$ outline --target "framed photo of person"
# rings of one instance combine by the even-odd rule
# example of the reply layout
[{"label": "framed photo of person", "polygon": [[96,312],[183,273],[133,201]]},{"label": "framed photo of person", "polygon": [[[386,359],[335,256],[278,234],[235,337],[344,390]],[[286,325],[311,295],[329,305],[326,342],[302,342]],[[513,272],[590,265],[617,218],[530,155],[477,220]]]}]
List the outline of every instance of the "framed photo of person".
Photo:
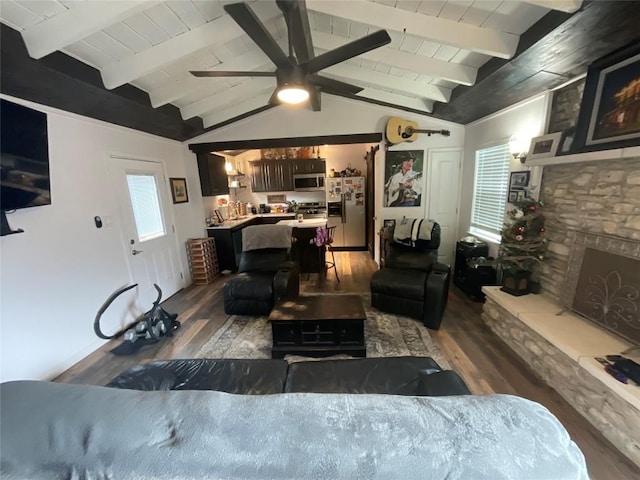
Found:
[{"label": "framed photo of person", "polygon": [[510,173],[509,191],[515,191],[519,190],[524,191],[528,187],[529,183],[530,175],[530,171],[518,171]]},{"label": "framed photo of person", "polygon": [[174,204],[185,203],[189,202],[187,187],[185,178],[170,178],[170,183],[173,202]]},{"label": "framed photo of person", "polygon": [[636,41],[631,44],[593,62],[589,67],[576,130],[575,142],[577,151],[587,151],[626,147],[636,145],[640,142],[640,118],[637,113],[637,84],[640,77],[640,44]]},{"label": "framed photo of person", "polygon": [[423,174],[424,164],[424,150],[402,150],[400,151],[387,151],[385,157],[385,177],[383,207],[407,207],[420,206],[424,182]]}]

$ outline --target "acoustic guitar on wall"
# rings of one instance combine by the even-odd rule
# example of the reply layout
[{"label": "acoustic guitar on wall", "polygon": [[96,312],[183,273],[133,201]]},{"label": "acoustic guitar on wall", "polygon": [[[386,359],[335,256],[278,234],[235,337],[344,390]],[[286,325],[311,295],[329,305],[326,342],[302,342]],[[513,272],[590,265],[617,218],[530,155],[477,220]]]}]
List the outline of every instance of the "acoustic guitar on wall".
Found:
[{"label": "acoustic guitar on wall", "polygon": [[416,141],[418,133],[424,133],[430,136],[433,134],[440,134],[444,136],[449,136],[451,131],[447,130],[419,129],[417,122],[402,119],[398,117],[392,117],[387,121],[386,130],[386,137],[389,143],[394,144],[400,143],[405,141],[410,142]]}]

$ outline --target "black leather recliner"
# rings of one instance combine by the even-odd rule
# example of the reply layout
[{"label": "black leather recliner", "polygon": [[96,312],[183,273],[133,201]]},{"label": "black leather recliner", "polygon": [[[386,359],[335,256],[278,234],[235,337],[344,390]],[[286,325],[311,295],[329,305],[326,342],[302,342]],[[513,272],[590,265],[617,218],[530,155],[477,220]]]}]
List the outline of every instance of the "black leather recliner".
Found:
[{"label": "black leather recliner", "polygon": [[228,280],[223,287],[224,308],[225,314],[252,315],[268,315],[279,298],[299,296],[299,267],[298,263],[289,259],[289,249],[283,248],[266,248],[257,250],[243,251],[240,256],[238,273]]},{"label": "black leather recliner", "polygon": [[430,240],[419,242],[418,246],[406,246],[389,240],[384,266],[372,275],[370,282],[372,306],[386,312],[402,315],[422,321],[426,327],[436,330],[440,328],[448,297],[450,266],[437,262],[437,250],[440,244],[440,226],[434,222]]}]

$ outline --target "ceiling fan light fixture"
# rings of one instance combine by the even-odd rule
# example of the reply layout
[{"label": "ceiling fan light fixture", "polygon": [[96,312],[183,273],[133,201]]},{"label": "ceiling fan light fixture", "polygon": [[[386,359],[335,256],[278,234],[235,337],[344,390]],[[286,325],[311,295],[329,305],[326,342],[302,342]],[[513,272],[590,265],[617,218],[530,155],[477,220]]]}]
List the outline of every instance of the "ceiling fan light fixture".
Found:
[{"label": "ceiling fan light fixture", "polygon": [[308,90],[301,86],[297,85],[285,85],[278,90],[277,96],[279,100],[285,103],[290,104],[298,104],[308,100],[309,96]]}]

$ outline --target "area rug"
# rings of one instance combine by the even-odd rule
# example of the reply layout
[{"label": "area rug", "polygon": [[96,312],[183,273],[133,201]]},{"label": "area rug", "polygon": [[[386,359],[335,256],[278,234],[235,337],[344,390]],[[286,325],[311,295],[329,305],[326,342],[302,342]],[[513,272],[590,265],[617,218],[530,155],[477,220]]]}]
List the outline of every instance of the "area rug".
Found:
[{"label": "area rug", "polygon": [[[432,338],[427,328],[420,322],[410,318],[383,312],[371,307],[370,293],[361,293],[367,319],[365,323],[365,340],[367,357],[426,356],[431,356],[442,368],[449,369],[450,365]],[[266,317],[231,315],[223,325],[202,347],[196,354],[196,358],[271,358],[271,348],[272,340],[271,327]],[[301,360],[296,356],[287,356],[286,359],[292,361]],[[350,358],[345,355],[332,357]]]}]

